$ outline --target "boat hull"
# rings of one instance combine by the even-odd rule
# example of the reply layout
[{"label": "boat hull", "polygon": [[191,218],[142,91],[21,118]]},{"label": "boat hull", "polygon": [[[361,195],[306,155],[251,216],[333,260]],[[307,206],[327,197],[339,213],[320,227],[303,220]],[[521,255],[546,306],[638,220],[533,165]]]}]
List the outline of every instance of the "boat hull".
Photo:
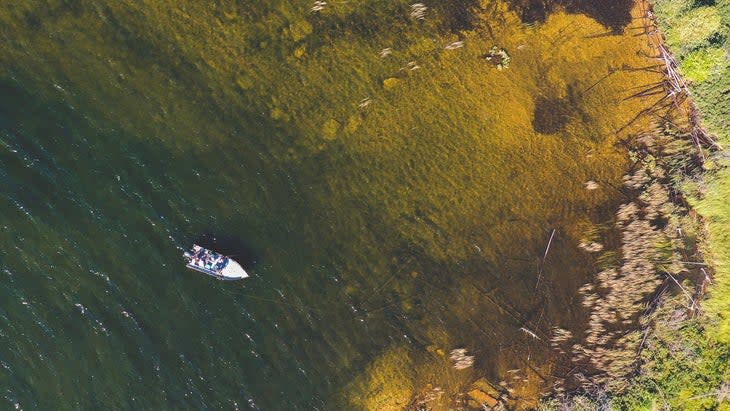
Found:
[{"label": "boat hull", "polygon": [[[234,280],[240,280],[249,277],[241,265],[230,257],[224,256],[194,244],[191,250],[182,254],[187,262],[186,267],[221,280],[233,281]],[[218,266],[204,263],[208,257],[213,258],[217,261],[225,260],[225,264],[221,267],[216,267]],[[199,258],[203,256],[206,258]]]}]

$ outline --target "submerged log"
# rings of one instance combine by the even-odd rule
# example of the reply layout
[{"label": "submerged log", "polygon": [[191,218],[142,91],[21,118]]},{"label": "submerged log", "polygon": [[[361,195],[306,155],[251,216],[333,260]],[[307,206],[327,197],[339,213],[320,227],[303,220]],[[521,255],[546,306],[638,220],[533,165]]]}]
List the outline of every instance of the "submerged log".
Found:
[{"label": "submerged log", "polygon": [[469,397],[480,405],[485,405],[490,408],[494,407],[498,404],[498,400],[490,395],[478,389],[475,389],[468,392]]}]

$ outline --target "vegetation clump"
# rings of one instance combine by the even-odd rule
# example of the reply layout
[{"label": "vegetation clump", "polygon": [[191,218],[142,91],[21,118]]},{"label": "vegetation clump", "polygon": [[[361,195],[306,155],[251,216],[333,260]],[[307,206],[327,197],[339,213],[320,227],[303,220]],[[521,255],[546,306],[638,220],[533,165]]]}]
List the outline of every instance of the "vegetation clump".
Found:
[{"label": "vegetation clump", "polygon": [[[624,176],[624,185],[635,193],[635,198],[619,207],[615,215],[612,230],[605,235],[620,237],[619,258],[615,258],[612,250],[607,252],[616,263],[606,265],[594,276],[594,280],[581,288],[582,304],[589,310],[587,331],[579,337],[559,328],[553,331],[552,345],[563,352],[570,350],[574,362],[588,373],[574,375],[575,379],[585,388],[599,386],[611,392],[621,392],[629,387],[629,379],[636,370],[637,362],[636,353],[641,349],[644,333],[640,324],[642,314],[646,311],[647,304],[660,286],[672,283],[671,279],[682,278],[690,272],[682,265],[683,255],[691,254],[694,236],[691,221],[686,219],[687,209],[671,201],[673,186],[665,170],[688,155],[688,144],[676,144],[658,127],[655,132],[642,134],[635,140],[634,155],[636,161],[632,172]],[[580,247],[589,252],[601,251],[599,247],[583,241]]]},{"label": "vegetation clump", "polygon": [[499,70],[502,70],[508,68],[511,60],[511,58],[505,49],[500,48],[497,46],[493,46],[488,53],[481,56]]},{"label": "vegetation clump", "polygon": [[587,331],[582,336],[559,328],[554,329],[551,344],[560,353],[572,352],[571,360],[584,371],[571,376],[581,385],[580,394],[565,395],[564,381],[560,381],[555,392],[558,396],[540,403],[541,410],[628,409],[688,409],[697,410],[724,409],[730,372],[730,345],[707,334],[717,321],[713,316],[702,315],[700,303],[709,280],[697,247],[703,230],[687,208],[682,191],[698,171],[696,154],[688,143],[688,137],[668,123],[636,138],[632,156],[636,162],[634,170],[624,178],[625,187],[637,192],[633,200],[620,206],[615,217],[614,227],[620,238],[620,258],[603,259],[611,262],[596,274],[594,281],[581,288],[583,303],[590,311]]}]

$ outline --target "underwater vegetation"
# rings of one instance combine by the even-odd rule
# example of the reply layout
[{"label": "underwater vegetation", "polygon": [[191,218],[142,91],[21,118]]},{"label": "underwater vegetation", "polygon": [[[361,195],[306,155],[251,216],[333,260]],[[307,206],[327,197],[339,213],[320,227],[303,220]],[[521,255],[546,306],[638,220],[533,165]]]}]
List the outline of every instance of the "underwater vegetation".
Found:
[{"label": "underwater vegetation", "polygon": [[[672,123],[666,123],[638,135],[630,142],[634,164],[623,180],[632,201],[622,204],[616,212],[612,227],[593,231],[583,243],[586,251],[603,254],[597,257],[602,266],[592,281],[581,287],[582,303],[590,311],[588,327],[579,339],[567,330],[555,329],[551,341],[561,355],[570,352],[570,360],[583,366],[582,371],[569,377],[579,380],[586,392],[595,392],[596,388],[615,395],[631,388],[632,379],[642,363],[636,353],[641,353],[647,337],[652,331],[647,316],[660,302],[668,289],[687,298],[685,315],[695,315],[699,309],[693,285],[687,291],[679,282],[697,283],[699,289],[708,282],[700,262],[691,262],[699,257],[696,247],[701,228],[692,216],[679,195],[677,174],[697,169],[695,155],[687,134],[680,133]],[[603,244],[616,240],[620,240],[620,247],[603,252]],[[561,382],[557,387],[558,392],[565,390]]]}]

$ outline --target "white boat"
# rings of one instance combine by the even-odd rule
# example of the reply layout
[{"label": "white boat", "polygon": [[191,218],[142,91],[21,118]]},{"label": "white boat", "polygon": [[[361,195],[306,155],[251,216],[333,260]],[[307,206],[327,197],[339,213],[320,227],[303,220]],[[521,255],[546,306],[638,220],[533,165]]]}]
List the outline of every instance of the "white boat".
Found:
[{"label": "white boat", "polygon": [[239,263],[231,258],[215,252],[195,244],[194,243],[190,251],[186,251],[183,255],[186,261],[186,267],[217,278],[223,280],[238,280],[249,277],[249,276]]}]

